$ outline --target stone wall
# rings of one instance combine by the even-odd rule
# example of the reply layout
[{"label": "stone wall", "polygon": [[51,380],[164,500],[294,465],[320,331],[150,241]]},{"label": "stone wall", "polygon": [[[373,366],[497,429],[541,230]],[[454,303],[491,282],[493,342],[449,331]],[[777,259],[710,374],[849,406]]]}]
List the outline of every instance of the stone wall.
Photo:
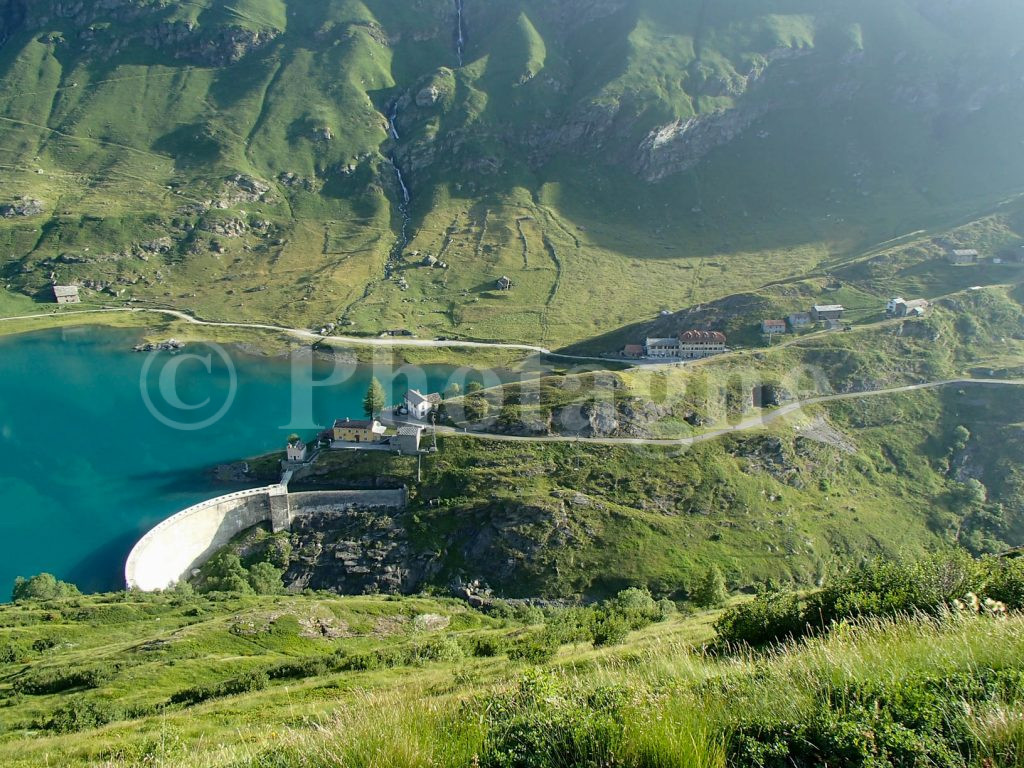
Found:
[{"label": "stone wall", "polygon": [[321,511],[336,511],[339,507],[354,506],[371,508],[384,507],[403,509],[407,502],[407,491],[403,489],[393,490],[302,492],[289,494],[292,518],[317,514]]},{"label": "stone wall", "polygon": [[271,523],[275,531],[286,530],[296,516],[312,516],[341,507],[387,507],[403,509],[407,501],[407,490],[332,491],[285,494],[283,486],[277,485],[233,493],[203,502],[180,512],[154,527],[134,547],[125,565],[125,578],[128,588],[152,591],[167,588],[187,577],[242,531],[263,523]]}]

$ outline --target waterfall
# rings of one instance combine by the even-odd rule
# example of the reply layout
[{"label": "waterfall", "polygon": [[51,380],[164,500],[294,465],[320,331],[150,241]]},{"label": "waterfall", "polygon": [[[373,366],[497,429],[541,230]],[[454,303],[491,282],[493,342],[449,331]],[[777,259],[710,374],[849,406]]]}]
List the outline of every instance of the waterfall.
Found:
[{"label": "waterfall", "polygon": [[402,192],[404,205],[407,207],[411,200],[411,196],[406,184],[405,184],[403,175],[400,168],[392,156],[391,163],[396,173],[396,176]]},{"label": "waterfall", "polygon": [[397,130],[396,122],[398,115],[398,105],[397,100],[392,106],[388,116],[389,130],[393,140],[398,141],[400,138],[399,134]]},{"label": "waterfall", "polygon": [[411,193],[405,182],[402,172],[394,156],[390,156],[388,159],[395,172],[395,175],[401,190],[402,198],[398,206],[402,219],[402,227],[391,253],[388,266],[385,273],[390,276],[394,267],[400,260],[411,239],[410,234],[411,218],[409,207],[411,200]]},{"label": "waterfall", "polygon": [[464,56],[465,40],[463,15],[464,7],[464,0],[454,0],[457,16],[457,51],[458,65],[461,67],[464,63]]}]

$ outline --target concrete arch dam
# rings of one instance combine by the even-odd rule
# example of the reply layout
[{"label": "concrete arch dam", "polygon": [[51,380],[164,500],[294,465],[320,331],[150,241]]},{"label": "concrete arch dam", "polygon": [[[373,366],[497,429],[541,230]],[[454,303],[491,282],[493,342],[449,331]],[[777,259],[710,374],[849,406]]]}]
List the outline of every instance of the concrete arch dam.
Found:
[{"label": "concrete arch dam", "polygon": [[151,529],[132,549],[125,566],[125,581],[128,588],[150,591],[168,588],[189,576],[238,534],[256,525],[269,522],[274,533],[289,530],[296,517],[317,514],[340,508],[365,507],[404,509],[408,498],[407,490],[334,491],[289,493],[286,485],[281,484],[232,493],[200,503],[181,511]]}]

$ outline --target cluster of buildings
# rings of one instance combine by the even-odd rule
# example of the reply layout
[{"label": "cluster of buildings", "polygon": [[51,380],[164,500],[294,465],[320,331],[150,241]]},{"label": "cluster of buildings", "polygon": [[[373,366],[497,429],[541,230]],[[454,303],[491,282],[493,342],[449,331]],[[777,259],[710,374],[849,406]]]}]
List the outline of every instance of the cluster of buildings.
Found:
[{"label": "cluster of buildings", "polygon": [[894,317],[922,317],[930,306],[930,302],[924,299],[908,300],[901,297],[897,297],[889,300],[886,309],[887,315]]},{"label": "cluster of buildings", "polygon": [[674,337],[662,338],[648,338],[643,345],[626,345],[623,351],[623,357],[671,360],[693,360],[707,358],[727,351],[727,338],[722,332],[706,330],[690,330],[681,333]]},{"label": "cluster of buildings", "polygon": [[846,310],[844,306],[836,304],[828,305],[814,305],[809,312],[800,312],[791,314],[785,319],[766,319],[762,321],[761,326],[762,333],[769,336],[794,332],[821,323],[829,327],[835,327],[840,323]]},{"label": "cluster of buildings", "polygon": [[[330,447],[341,449],[362,448],[369,450],[387,450],[404,455],[415,455],[421,452],[420,444],[426,426],[415,424],[399,424],[393,433],[378,419],[359,419],[343,418],[335,421],[330,429],[323,431],[319,436],[314,447],[293,436],[286,446],[286,461],[291,464],[302,464],[310,461],[317,448]],[[398,413],[424,422],[441,405],[442,396],[436,393],[424,394],[416,390],[408,390],[403,399],[403,404],[396,409]]]}]

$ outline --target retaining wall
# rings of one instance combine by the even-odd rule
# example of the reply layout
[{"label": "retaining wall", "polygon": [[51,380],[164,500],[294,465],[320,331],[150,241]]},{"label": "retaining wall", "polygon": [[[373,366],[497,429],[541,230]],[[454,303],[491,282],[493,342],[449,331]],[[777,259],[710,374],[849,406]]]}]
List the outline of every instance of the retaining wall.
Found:
[{"label": "retaining wall", "polygon": [[334,491],[287,494],[283,486],[275,485],[230,494],[206,501],[183,510],[154,527],[133,548],[125,564],[125,580],[129,589],[151,591],[168,588],[187,577],[236,536],[247,529],[265,522],[271,523],[275,530],[286,530],[296,515],[315,515],[320,510],[335,509],[340,506],[358,506],[404,508],[407,501],[407,490]]}]

